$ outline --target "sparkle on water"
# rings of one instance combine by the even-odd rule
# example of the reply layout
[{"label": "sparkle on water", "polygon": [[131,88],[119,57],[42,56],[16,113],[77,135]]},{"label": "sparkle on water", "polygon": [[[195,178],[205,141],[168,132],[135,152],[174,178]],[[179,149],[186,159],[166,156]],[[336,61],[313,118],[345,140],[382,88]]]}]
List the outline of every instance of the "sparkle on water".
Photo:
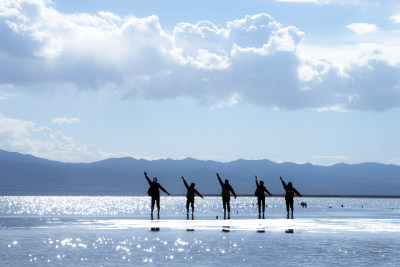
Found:
[{"label": "sparkle on water", "polygon": [[281,265],[396,265],[400,258],[400,199],[348,198],[302,198],[298,200],[307,202],[307,208],[302,208],[295,199],[295,220],[286,220],[284,198],[267,198],[266,220],[259,220],[255,197],[241,197],[231,200],[231,220],[223,220],[222,203],[220,197],[196,198],[194,220],[186,220],[185,197],[161,197],[161,220],[149,220],[150,201],[148,197],[85,197],[5,196],[0,198],[0,257],[3,266],[20,266],[30,262],[35,265],[82,266],[127,266],[148,264],[175,265],[263,265],[267,263]]}]

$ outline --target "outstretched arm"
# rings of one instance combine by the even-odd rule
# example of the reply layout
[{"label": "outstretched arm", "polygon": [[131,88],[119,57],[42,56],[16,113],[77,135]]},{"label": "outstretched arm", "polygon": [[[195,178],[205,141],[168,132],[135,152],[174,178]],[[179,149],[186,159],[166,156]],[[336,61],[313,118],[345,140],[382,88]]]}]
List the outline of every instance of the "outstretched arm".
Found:
[{"label": "outstretched arm", "polygon": [[293,187],[295,194],[296,194],[301,197],[303,196],[294,188]]},{"label": "outstretched arm", "polygon": [[255,176],[255,180],[257,188],[259,187],[258,180],[257,181],[257,176]]},{"label": "outstretched arm", "polygon": [[273,195],[264,187],[264,191],[270,195],[271,196]]},{"label": "outstretched arm", "polygon": [[234,196],[236,200],[237,196],[235,192],[232,187],[233,186],[230,186],[230,190]]},{"label": "outstretched arm", "polygon": [[147,172],[144,172],[145,177],[147,180],[150,186],[152,183],[148,176],[147,177]]},{"label": "outstretched arm", "polygon": [[194,188],[194,192],[199,196],[204,199],[204,197],[195,189]]},{"label": "outstretched arm", "polygon": [[160,184],[158,184],[159,188],[167,194],[170,195]]},{"label": "outstretched arm", "polygon": [[189,187],[183,176],[181,176],[183,181],[186,188],[188,189]]},{"label": "outstretched arm", "polygon": [[216,174],[219,182],[222,187],[223,185],[223,183],[218,173]]},{"label": "outstretched arm", "polygon": [[285,190],[287,189],[287,188],[286,184],[283,180],[281,176],[280,179]]}]

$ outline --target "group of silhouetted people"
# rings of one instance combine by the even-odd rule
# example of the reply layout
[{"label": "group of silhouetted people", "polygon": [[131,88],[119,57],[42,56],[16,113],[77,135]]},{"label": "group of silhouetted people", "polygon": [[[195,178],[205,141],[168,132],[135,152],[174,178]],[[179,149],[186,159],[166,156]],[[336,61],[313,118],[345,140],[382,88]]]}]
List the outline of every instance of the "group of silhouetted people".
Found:
[{"label": "group of silhouetted people", "polygon": [[[151,219],[153,219],[153,214],[155,203],[157,206],[157,218],[160,219],[160,193],[159,189],[170,195],[157,181],[157,177],[154,177],[152,182],[148,177],[146,172],[143,172],[150,186],[148,190],[148,195],[151,196]],[[218,173],[217,172],[217,177],[222,189],[221,195],[222,197],[224,213],[224,219],[226,219],[227,212],[228,210],[228,219],[230,219],[230,197],[232,193],[236,200],[237,195],[234,190],[230,184],[228,179],[223,183]],[[255,196],[257,196],[257,200],[258,208],[259,218],[261,218],[261,210],[263,219],[265,218],[265,193],[272,195],[266,188],[263,181],[258,182],[256,175],[255,177],[256,187]],[[283,181],[282,177],[280,177],[283,187],[286,191],[285,198],[287,214],[287,219],[289,219],[289,211],[291,211],[291,217],[293,220],[293,203],[294,195],[302,196],[293,186],[291,181],[287,184]],[[193,219],[194,207],[194,202],[196,194],[202,198],[204,197],[195,189],[195,183],[191,183],[190,187],[182,175],[183,182],[187,190],[186,199],[187,199],[186,204],[187,216],[189,219],[189,205],[192,209],[192,217]]]}]

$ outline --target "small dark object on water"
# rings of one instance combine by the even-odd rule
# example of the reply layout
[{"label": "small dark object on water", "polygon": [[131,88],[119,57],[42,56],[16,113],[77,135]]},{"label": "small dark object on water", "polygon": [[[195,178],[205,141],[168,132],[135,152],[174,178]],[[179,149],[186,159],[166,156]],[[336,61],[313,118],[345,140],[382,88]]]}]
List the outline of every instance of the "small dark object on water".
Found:
[{"label": "small dark object on water", "polygon": [[158,231],[161,229],[158,227],[151,227],[151,231]]},{"label": "small dark object on water", "polygon": [[307,203],[305,202],[301,202],[300,204],[303,208],[307,208]]},{"label": "small dark object on water", "polygon": [[217,221],[218,219],[218,214],[216,217]]},{"label": "small dark object on water", "polygon": [[345,205],[341,205],[342,209],[344,206]]},{"label": "small dark object on water", "polygon": [[265,233],[265,228],[261,228],[257,230],[257,233]]},{"label": "small dark object on water", "polygon": [[285,233],[294,233],[294,230],[292,229],[287,229],[286,228]]},{"label": "small dark object on water", "polygon": [[186,230],[189,232],[190,231],[194,231],[194,229],[190,228]]}]

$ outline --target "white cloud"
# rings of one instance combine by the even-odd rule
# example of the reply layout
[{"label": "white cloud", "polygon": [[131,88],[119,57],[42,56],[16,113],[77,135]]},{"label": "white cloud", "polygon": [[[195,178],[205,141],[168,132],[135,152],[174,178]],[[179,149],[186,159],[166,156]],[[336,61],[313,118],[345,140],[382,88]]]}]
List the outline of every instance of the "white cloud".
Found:
[{"label": "white cloud", "polygon": [[71,137],[65,135],[59,131],[56,131],[50,128],[38,125],[30,121],[8,118],[4,117],[0,112],[0,149],[11,151],[15,151],[53,160],[68,162],[90,162],[100,160],[111,157],[132,156],[130,153],[107,153],[103,151],[95,145],[87,144],[82,144],[76,141]]},{"label": "white cloud", "polygon": [[347,28],[351,30],[360,35],[367,34],[374,32],[375,32],[379,29],[378,28],[375,24],[361,23],[354,23],[347,25]]},{"label": "white cloud", "polygon": [[72,118],[62,117],[58,117],[52,120],[53,125],[54,124],[61,124],[59,125],[66,124],[70,124],[77,123],[81,120],[80,119],[76,117]]},{"label": "white cloud", "polygon": [[398,15],[394,15],[389,18],[394,21],[396,23],[400,23],[400,14],[396,14]]},{"label": "white cloud", "polygon": [[[17,86],[36,84],[68,85],[83,89],[111,88],[120,92],[122,98],[133,97],[159,100],[178,97],[190,97],[205,105],[212,107],[224,107],[240,103],[247,103],[283,109],[299,109],[303,108],[343,110],[359,109],[364,110],[383,110],[400,106],[399,78],[400,54],[396,41],[316,48],[303,43],[305,34],[296,27],[283,25],[267,14],[259,14],[228,22],[225,26],[218,26],[205,20],[195,24],[179,23],[171,34],[164,31],[156,16],[141,18],[132,16],[120,17],[107,11],[96,14],[66,14],[58,12],[46,2],[25,0],[2,2],[0,6],[0,74],[0,84],[10,84]],[[352,24],[351,28],[359,33],[378,29],[374,24]],[[318,3],[340,3],[344,1],[318,1]]]},{"label": "white cloud", "polygon": [[398,158],[396,158],[392,160],[388,160],[390,161],[388,162],[389,164],[400,165],[400,157]]}]

